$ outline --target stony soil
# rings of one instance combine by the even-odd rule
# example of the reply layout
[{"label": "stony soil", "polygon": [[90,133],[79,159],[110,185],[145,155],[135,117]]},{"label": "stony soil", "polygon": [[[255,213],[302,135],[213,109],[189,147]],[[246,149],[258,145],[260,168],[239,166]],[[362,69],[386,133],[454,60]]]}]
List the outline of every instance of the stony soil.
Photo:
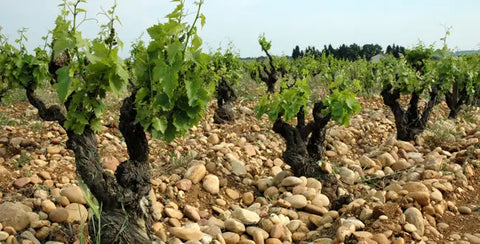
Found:
[{"label": "stony soil", "polygon": [[[429,130],[414,142],[395,141],[395,128],[392,114],[379,98],[362,99],[362,113],[353,117],[349,127],[341,127],[331,123],[328,130],[326,159],[322,166],[336,176],[343,184],[336,190],[338,195],[353,195],[344,205],[335,204],[322,193],[322,183],[312,178],[294,177],[280,158],[285,145],[283,139],[271,131],[271,123],[264,118],[257,120],[253,113],[253,103],[236,104],[237,121],[233,124],[213,125],[213,106],[204,120],[185,137],[168,144],[151,139],[152,193],[155,222],[153,226],[158,243],[269,243],[453,243],[480,243],[480,168],[480,109],[471,111],[456,121],[445,120],[445,104],[435,109]],[[76,175],[73,153],[65,148],[66,132],[57,124],[40,121],[34,109],[26,103],[20,102],[13,105],[0,106],[0,243],[79,243],[84,240],[89,210],[84,191]],[[120,162],[126,159],[126,148],[118,131],[115,117],[107,115],[98,140],[105,170],[113,172]]]}]

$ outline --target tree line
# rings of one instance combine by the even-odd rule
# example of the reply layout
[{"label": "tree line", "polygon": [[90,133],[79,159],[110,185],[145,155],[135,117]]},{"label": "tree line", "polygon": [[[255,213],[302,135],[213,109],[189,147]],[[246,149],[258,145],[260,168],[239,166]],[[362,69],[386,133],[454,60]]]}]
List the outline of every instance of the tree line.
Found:
[{"label": "tree line", "polygon": [[363,58],[370,61],[372,57],[381,54],[391,54],[395,57],[398,58],[401,54],[405,55],[405,47],[394,44],[388,45],[384,53],[382,46],[378,44],[367,44],[360,46],[354,43],[350,45],[342,44],[338,48],[334,48],[331,44],[325,45],[321,51],[313,46],[308,46],[302,50],[297,44],[292,52],[292,58],[295,59],[310,55],[317,58],[323,55],[336,57],[336,59],[354,61]]}]

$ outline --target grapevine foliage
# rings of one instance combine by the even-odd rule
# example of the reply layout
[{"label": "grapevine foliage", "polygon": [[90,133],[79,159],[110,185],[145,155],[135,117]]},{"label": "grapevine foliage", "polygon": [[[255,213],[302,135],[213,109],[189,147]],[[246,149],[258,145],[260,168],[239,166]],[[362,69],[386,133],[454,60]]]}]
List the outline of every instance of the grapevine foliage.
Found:
[{"label": "grapevine foliage", "polygon": [[121,43],[116,36],[114,25],[118,18],[114,15],[116,4],[105,14],[109,20],[108,24],[104,25],[99,38],[92,41],[83,38],[78,28],[81,23],[85,21],[85,17],[78,23],[79,14],[84,13],[84,9],[79,8],[79,4],[86,1],[78,0],[74,2],[64,1],[61,5],[64,9],[61,14],[56,20],[56,26],[52,33],[52,46],[55,62],[65,62],[56,72],[56,88],[60,102],[67,106],[67,120],[65,124],[66,129],[70,129],[79,134],[81,134],[87,125],[95,131],[100,131],[102,127],[100,120],[102,114],[106,107],[102,100],[109,91],[118,96],[125,91],[129,76],[123,61],[118,55]]},{"label": "grapevine foliage", "polygon": [[359,102],[356,98],[356,94],[361,91],[360,80],[350,75],[350,70],[354,64],[349,62],[343,63],[332,62],[329,57],[324,57],[318,60],[308,56],[292,61],[287,66],[290,71],[287,76],[282,79],[280,90],[272,94],[266,94],[260,101],[256,108],[257,116],[267,114],[270,120],[274,120],[281,116],[287,121],[293,119],[302,108],[306,108],[310,104],[314,104],[310,100],[317,100],[311,93],[310,84],[312,77],[320,73],[323,79],[328,85],[330,92],[322,101],[326,108],[321,112],[325,115],[329,115],[334,120],[344,125],[348,125],[351,116],[356,113],[360,112],[361,107]]},{"label": "grapevine foliage", "polygon": [[167,15],[168,21],[154,25],[147,30],[149,35],[152,39],[148,46],[142,42],[137,43],[132,53],[134,73],[136,77],[136,86],[138,90],[135,101],[137,112],[137,121],[156,138],[162,138],[169,142],[176,137],[184,134],[191,127],[199,122],[208,103],[214,87],[214,83],[208,81],[207,65],[209,60],[207,54],[202,53],[202,40],[197,34],[196,22],[200,20],[203,27],[206,18],[200,13],[200,8],[203,2],[199,2],[196,16],[192,26],[183,21],[186,16],[183,0],[175,0],[178,4],[175,10]]},{"label": "grapevine foliage", "polygon": [[242,65],[239,59],[238,55],[234,54],[233,47],[230,47],[223,52],[220,48],[215,53],[211,55],[210,60],[208,64],[209,70],[213,73],[213,77],[216,84],[223,81],[226,82],[230,86],[237,85],[240,80],[241,76]]},{"label": "grapevine foliage", "polygon": [[412,68],[407,62],[405,58],[401,55],[399,59],[390,54],[383,57],[381,61],[377,67],[377,81],[381,84],[383,88],[389,87],[392,89],[399,89],[402,94],[410,94],[414,92],[420,92],[424,90],[428,85],[420,79]]},{"label": "grapevine foliage", "polygon": [[36,88],[42,85],[48,76],[48,62],[49,58],[47,52],[39,48],[35,48],[35,56],[28,53],[24,45],[24,41],[27,41],[24,30],[19,30],[19,38],[14,41],[18,44],[18,48],[8,43],[7,37],[0,33],[0,68],[1,88],[9,87],[10,88],[22,87],[24,88],[29,87]]},{"label": "grapevine foliage", "polygon": [[288,121],[294,118],[301,108],[306,106],[311,94],[309,83],[310,78],[305,78],[301,79],[297,79],[292,87],[288,87],[286,82],[282,82],[281,87],[281,91],[270,94],[269,93],[263,96],[256,107],[255,107],[257,115],[260,116],[264,114],[268,115],[269,119],[273,121],[279,117],[283,116],[287,122]]}]

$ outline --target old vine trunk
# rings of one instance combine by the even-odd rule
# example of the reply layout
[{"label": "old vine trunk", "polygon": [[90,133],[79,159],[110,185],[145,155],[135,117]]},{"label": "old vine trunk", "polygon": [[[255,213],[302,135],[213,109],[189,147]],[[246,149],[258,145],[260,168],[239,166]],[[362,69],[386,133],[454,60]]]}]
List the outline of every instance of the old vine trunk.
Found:
[{"label": "old vine trunk", "polygon": [[[99,154],[96,135],[89,127],[85,128],[82,134],[77,134],[70,130],[66,129],[68,137],[67,147],[73,151],[75,155],[76,169],[82,180],[88,187],[101,206],[101,220],[96,219],[93,215],[94,221],[89,221],[89,234],[92,241],[98,239],[102,243],[151,243],[151,203],[149,197],[150,187],[150,168],[148,160],[149,151],[147,139],[143,127],[135,121],[136,112],[134,108],[135,91],[131,96],[125,99],[121,108],[120,129],[128,148],[129,159],[119,165],[114,175],[103,170]],[[41,118],[48,121],[56,121],[63,127],[66,119],[59,106],[53,106],[47,107],[43,101],[35,95],[32,89],[26,87],[27,97],[32,105],[38,109]],[[97,238],[98,222],[101,227],[101,237]]]},{"label": "old vine trunk", "polygon": [[437,88],[434,87],[430,93],[430,98],[424,107],[421,114],[418,107],[421,92],[412,92],[407,111],[404,110],[398,101],[400,97],[400,89],[394,89],[390,86],[388,86],[382,90],[381,94],[385,105],[389,106],[393,113],[397,130],[397,139],[405,141],[410,141],[415,140],[416,136],[423,132],[425,129],[431,112],[437,101],[438,95]]},{"label": "old vine trunk", "polygon": [[446,92],[445,95],[445,100],[449,109],[450,109],[449,115],[449,118],[455,119],[462,108],[460,107],[468,102],[468,96],[466,91],[465,88],[461,89],[459,89],[459,85],[457,81],[453,83],[453,88],[451,92]]},{"label": "old vine trunk", "polygon": [[218,106],[215,112],[214,117],[214,122],[220,124],[234,121],[235,118],[233,110],[233,103],[237,98],[234,90],[226,81],[222,79],[222,80],[218,85],[216,90],[217,94],[217,104]]},{"label": "old vine trunk", "polygon": [[[336,186],[338,182],[334,176],[330,175],[320,167],[319,160],[323,159],[324,153],[324,145],[326,133],[326,125],[330,119],[330,115],[324,116],[320,111],[325,108],[322,102],[317,102],[313,109],[313,114],[314,120],[305,125],[305,115],[303,107],[297,115],[297,126],[294,127],[286,122],[280,117],[274,122],[273,130],[284,138],[286,142],[286,149],[283,154],[283,158],[286,164],[290,166],[294,174],[299,177],[302,176],[315,178],[321,180],[324,186]],[[336,193],[334,191],[324,193],[332,199],[336,199]],[[323,188],[328,189],[328,187]]]}]

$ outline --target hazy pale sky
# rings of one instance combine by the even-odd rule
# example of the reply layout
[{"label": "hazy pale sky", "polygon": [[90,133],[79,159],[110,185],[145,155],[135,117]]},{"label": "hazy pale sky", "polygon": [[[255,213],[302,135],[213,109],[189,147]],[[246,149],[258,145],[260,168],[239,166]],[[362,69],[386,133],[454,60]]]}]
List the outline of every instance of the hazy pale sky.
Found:
[{"label": "hazy pale sky", "polygon": [[[231,40],[242,57],[257,56],[262,54],[257,41],[259,34],[265,33],[268,40],[272,40],[272,53],[278,55],[290,55],[295,45],[302,47],[312,45],[320,49],[325,45],[332,44],[335,48],[344,43],[348,45],[354,43],[361,45],[369,43],[380,44],[385,49],[387,45],[394,43],[410,48],[420,41],[429,44],[436,43],[438,47],[445,32],[445,26],[452,26],[451,35],[448,39],[448,45],[452,48],[460,50],[480,49],[480,0],[321,0],[206,0],[202,10],[207,21],[200,34],[204,41],[204,50],[215,49],[221,45],[225,47]],[[57,5],[62,1],[50,0],[0,0],[0,25],[12,41],[17,37],[16,30],[27,26],[30,48],[41,44],[41,39],[54,25],[54,21],[59,11]],[[138,38],[150,26],[160,21],[164,22],[164,16],[174,8],[175,4],[165,0],[118,0],[117,13],[123,25],[116,28],[125,44],[123,56],[127,57],[131,42]],[[88,17],[97,17],[101,5],[107,10],[114,0],[91,0],[84,6],[88,11]],[[95,22],[89,22],[81,27],[84,36],[94,37],[99,30]],[[195,9],[190,0],[186,3],[193,16]]]}]

